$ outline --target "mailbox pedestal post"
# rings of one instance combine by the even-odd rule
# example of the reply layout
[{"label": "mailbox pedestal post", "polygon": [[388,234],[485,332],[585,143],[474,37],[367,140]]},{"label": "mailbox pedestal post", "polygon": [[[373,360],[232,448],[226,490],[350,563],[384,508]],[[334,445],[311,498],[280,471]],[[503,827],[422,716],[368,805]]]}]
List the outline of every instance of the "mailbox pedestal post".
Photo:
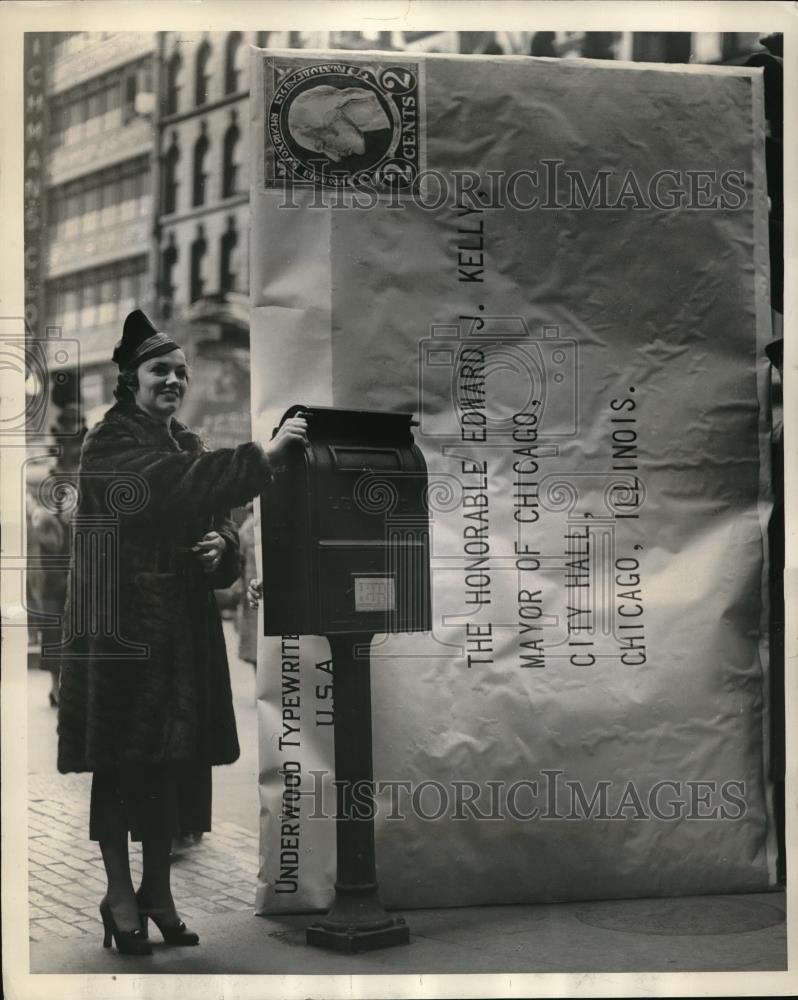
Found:
[{"label": "mailbox pedestal post", "polygon": [[370,675],[370,658],[356,656],[357,648],[369,650],[373,634],[350,634],[329,637],[333,663],[334,729],[337,816],[336,821],[337,873],[335,902],[323,920],[307,929],[306,943],[340,951],[354,952],[408,943],[409,929],[402,918],[395,918],[386,913],[379,900],[375,866]]}]

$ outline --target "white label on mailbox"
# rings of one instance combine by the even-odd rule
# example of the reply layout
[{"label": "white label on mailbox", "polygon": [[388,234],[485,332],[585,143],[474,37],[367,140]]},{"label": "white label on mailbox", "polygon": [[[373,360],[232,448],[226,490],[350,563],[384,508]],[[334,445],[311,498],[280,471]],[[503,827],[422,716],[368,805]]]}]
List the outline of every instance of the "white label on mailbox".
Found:
[{"label": "white label on mailbox", "polygon": [[355,611],[395,611],[395,581],[392,577],[358,576],[354,578],[355,584]]}]

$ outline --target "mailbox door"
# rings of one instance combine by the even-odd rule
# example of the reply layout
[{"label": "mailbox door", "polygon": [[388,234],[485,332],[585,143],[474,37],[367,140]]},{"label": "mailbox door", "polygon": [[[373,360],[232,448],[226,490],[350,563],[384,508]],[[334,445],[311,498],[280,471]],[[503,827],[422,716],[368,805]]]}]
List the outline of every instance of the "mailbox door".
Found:
[{"label": "mailbox door", "polygon": [[316,473],[325,486],[316,492],[327,501],[318,511],[315,578],[318,582],[318,611],[321,631],[326,634],[366,631],[385,632],[424,630],[430,629],[429,528],[425,500],[427,478],[421,452],[406,443],[346,439],[315,448]]}]

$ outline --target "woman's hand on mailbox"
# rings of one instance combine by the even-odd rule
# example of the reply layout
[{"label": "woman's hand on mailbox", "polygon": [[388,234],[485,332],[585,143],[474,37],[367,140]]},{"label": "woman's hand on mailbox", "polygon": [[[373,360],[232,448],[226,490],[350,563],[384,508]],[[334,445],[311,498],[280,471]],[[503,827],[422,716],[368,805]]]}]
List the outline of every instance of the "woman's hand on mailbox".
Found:
[{"label": "woman's hand on mailbox", "polygon": [[308,444],[307,429],[307,420],[303,415],[299,414],[288,419],[282,424],[274,437],[263,447],[269,460],[275,464],[279,464],[283,461],[294,442],[298,442],[304,446]]},{"label": "woman's hand on mailbox", "polygon": [[205,573],[214,572],[218,567],[226,546],[226,541],[219,533],[212,531],[205,534],[199,542],[192,549],[197,555]]},{"label": "woman's hand on mailbox", "polygon": [[262,596],[262,581],[257,579],[251,579],[247,589],[246,597],[249,607],[253,610],[257,610]]}]

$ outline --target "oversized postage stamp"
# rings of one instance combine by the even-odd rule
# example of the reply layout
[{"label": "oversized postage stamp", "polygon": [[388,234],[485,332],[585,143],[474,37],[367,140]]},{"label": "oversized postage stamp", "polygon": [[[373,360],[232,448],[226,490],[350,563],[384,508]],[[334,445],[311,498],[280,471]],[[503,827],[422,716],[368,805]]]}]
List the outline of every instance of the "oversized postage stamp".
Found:
[{"label": "oversized postage stamp", "polygon": [[388,58],[384,61],[347,56],[340,60],[287,56],[268,56],[265,61],[265,75],[264,186],[309,185],[331,188],[369,188],[375,191],[413,193],[425,166],[423,63],[419,59]]}]

